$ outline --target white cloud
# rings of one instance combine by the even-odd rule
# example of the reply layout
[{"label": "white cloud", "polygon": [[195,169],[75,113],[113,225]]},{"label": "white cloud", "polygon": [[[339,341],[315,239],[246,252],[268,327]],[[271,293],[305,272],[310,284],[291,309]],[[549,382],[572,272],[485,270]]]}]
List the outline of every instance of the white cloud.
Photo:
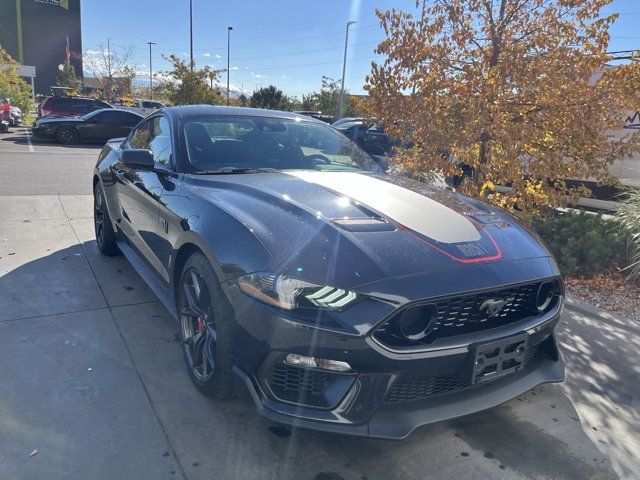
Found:
[{"label": "white cloud", "polygon": [[253,72],[250,72],[250,74],[253,78],[258,79],[265,79],[269,77],[266,75],[257,74]]},{"label": "white cloud", "polygon": [[213,56],[218,59],[221,59],[222,57],[220,55],[216,54]]},{"label": "white cloud", "polygon": [[286,75],[281,75],[281,78],[284,79],[290,79],[291,77],[285,74]]},{"label": "white cloud", "polygon": [[201,55],[204,57],[211,57],[211,54],[209,53],[205,53]]}]

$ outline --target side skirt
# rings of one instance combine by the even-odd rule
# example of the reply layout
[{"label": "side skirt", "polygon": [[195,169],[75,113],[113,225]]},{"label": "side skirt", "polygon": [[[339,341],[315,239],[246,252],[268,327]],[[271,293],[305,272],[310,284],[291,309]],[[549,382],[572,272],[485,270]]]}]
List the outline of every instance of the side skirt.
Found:
[{"label": "side skirt", "polygon": [[117,244],[124,256],[153,292],[177,322],[178,318],[175,305],[170,291],[161,284],[147,264],[141,260],[134,250],[124,241],[118,239]]}]

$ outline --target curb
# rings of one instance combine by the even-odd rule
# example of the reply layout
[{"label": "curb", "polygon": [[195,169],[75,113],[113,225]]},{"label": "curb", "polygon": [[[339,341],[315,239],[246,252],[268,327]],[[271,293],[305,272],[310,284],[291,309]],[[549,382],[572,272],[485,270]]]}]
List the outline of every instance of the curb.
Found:
[{"label": "curb", "polygon": [[615,327],[630,331],[634,333],[640,333],[640,322],[635,321],[626,317],[616,314],[577,299],[570,297],[566,297],[565,306],[567,309],[593,317],[603,322]]}]

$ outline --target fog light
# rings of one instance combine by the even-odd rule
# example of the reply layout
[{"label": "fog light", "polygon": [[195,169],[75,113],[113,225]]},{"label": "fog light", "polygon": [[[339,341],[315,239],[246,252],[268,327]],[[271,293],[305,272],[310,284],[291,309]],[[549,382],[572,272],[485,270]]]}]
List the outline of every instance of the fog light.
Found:
[{"label": "fog light", "polygon": [[345,362],[326,359],[295,354],[288,354],[286,358],[286,363],[293,365],[312,368],[331,370],[341,372],[346,372],[352,370],[349,364]]}]

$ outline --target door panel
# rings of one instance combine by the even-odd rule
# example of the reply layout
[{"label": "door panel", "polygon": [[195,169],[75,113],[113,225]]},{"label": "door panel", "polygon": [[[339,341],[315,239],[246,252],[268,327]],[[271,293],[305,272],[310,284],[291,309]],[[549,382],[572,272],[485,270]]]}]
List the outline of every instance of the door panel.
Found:
[{"label": "door panel", "polygon": [[[118,188],[119,202],[122,210],[121,215],[122,229],[137,253],[149,264],[162,280],[166,283],[168,279],[163,263],[159,258],[159,252],[165,249],[166,235],[165,229],[159,226],[159,213],[162,207],[161,199],[165,186],[169,184],[168,174],[147,169],[140,169],[119,163],[120,172],[119,177],[121,181]],[[156,164],[168,169],[172,151],[168,121],[163,117],[156,116],[142,123],[132,132],[126,148],[147,148],[153,152]]]}]

